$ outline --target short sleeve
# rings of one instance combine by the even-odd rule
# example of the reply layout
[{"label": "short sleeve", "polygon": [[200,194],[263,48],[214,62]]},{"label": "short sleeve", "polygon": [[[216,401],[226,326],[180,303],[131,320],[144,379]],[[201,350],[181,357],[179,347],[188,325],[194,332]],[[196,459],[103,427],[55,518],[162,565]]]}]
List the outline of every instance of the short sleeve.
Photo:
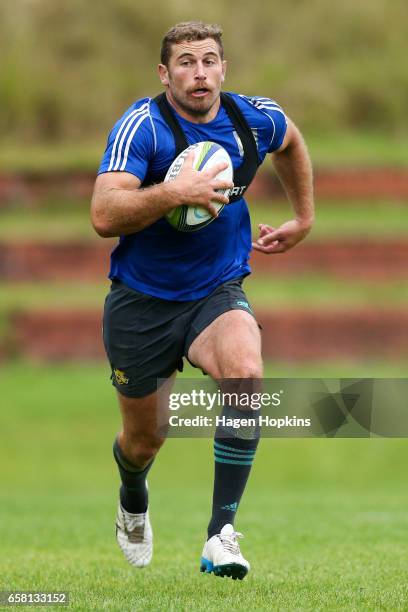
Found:
[{"label": "short sleeve", "polygon": [[283,142],[287,129],[287,120],[286,116],[281,108],[277,105],[268,112],[268,114],[272,119],[274,126],[274,131],[268,151],[270,153],[280,148]]},{"label": "short sleeve", "polygon": [[280,106],[272,99],[263,97],[252,97],[248,100],[269,119],[270,136],[267,151],[270,153],[280,148],[283,142],[287,128],[287,120],[284,112]]},{"label": "short sleeve", "polygon": [[130,107],[115,125],[108,137],[107,145],[97,174],[119,171],[128,172],[135,175],[143,182],[147,172],[149,164],[155,153],[155,139],[154,130],[149,108],[151,102],[147,99]]}]

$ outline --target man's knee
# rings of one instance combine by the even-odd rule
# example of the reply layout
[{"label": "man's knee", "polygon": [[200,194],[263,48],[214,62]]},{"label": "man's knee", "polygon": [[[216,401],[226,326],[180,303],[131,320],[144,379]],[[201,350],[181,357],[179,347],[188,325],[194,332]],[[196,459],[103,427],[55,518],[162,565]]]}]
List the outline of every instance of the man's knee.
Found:
[{"label": "man's knee", "polygon": [[148,465],[155,457],[164,442],[164,438],[159,437],[155,435],[137,435],[124,432],[121,441],[121,446],[124,454],[130,463],[142,469]]},{"label": "man's knee", "polygon": [[261,379],[263,376],[263,371],[262,362],[255,358],[245,358],[247,359],[236,360],[236,362],[229,364],[224,368],[221,365],[222,378],[256,379]]}]

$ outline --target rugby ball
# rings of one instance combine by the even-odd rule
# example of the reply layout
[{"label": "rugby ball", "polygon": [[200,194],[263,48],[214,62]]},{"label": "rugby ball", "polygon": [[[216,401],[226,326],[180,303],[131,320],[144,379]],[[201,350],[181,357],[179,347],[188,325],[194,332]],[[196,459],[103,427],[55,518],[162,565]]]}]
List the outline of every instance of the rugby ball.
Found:
[{"label": "rugby ball", "polygon": [[[208,169],[221,162],[228,162],[228,167],[217,174],[216,178],[220,180],[225,180],[232,181],[233,177],[233,168],[231,159],[228,153],[222,146],[210,141],[205,141],[191,145],[181,153],[172,163],[165,177],[165,182],[173,180],[177,177],[181,170],[185,160],[190,151],[194,151],[194,157],[193,168],[198,171],[203,171]],[[185,232],[190,232],[198,230],[206,226],[216,219],[206,210],[199,206],[194,206],[180,205],[167,214],[165,218],[175,229]],[[213,203],[219,214],[225,205],[217,202]],[[220,189],[219,192],[223,193],[228,192],[228,189]]]}]

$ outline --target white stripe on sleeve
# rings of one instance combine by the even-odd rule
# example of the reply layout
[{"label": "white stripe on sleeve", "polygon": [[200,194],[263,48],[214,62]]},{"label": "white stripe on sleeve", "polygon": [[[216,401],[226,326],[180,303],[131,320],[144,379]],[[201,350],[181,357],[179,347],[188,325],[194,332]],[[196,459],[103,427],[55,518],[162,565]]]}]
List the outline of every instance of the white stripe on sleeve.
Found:
[{"label": "white stripe on sleeve", "polygon": [[279,112],[284,115],[285,115],[282,109],[278,106],[273,106],[261,104],[256,104],[257,108],[268,110],[272,110],[278,112]]},{"label": "white stripe on sleeve", "polygon": [[124,156],[123,161],[120,167],[120,170],[123,171],[126,165],[128,156],[129,149],[134,135],[137,130],[141,124],[149,115],[149,113],[145,113],[145,114],[141,116],[138,120],[136,124],[133,128],[127,140],[124,152]]},{"label": "white stripe on sleeve", "polygon": [[[148,105],[146,102],[142,107],[131,112],[123,121],[116,135],[114,143],[112,150],[110,162],[108,169],[108,171],[111,171],[116,160],[116,167],[120,159],[120,147],[118,153],[118,158],[115,159],[117,146],[120,139],[123,131],[125,130],[125,134],[122,135],[125,136],[129,128],[131,123],[142,113],[146,112]],[[123,142],[123,138],[122,137],[121,142]]]},{"label": "white stripe on sleeve", "polygon": [[[136,122],[136,128],[140,123],[140,118],[143,118],[148,115],[147,111],[136,114],[128,124],[121,137],[118,148],[118,152],[116,158],[116,162],[113,168],[114,171],[118,170],[119,166],[120,166],[124,143],[128,136],[129,131],[134,125]],[[132,135],[134,132],[132,129]]]}]

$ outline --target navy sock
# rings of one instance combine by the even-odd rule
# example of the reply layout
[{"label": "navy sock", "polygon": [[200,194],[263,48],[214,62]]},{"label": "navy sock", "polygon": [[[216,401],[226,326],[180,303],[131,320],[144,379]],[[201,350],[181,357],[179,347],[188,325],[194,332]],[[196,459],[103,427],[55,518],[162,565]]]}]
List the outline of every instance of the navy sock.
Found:
[{"label": "navy sock", "polygon": [[234,524],[235,515],[247,482],[259,440],[258,430],[253,438],[245,439],[234,437],[226,437],[225,429],[217,428],[214,440],[214,450],[215,468],[213,498],[212,514],[208,529],[208,539],[219,533],[226,523]]},{"label": "navy sock", "polygon": [[118,467],[122,483],[120,490],[120,502],[123,508],[128,512],[133,514],[137,514],[146,512],[148,505],[148,493],[146,483],[146,477],[153,463],[153,460],[142,470],[130,463],[123,453],[116,437],[113,447],[113,454]]}]

